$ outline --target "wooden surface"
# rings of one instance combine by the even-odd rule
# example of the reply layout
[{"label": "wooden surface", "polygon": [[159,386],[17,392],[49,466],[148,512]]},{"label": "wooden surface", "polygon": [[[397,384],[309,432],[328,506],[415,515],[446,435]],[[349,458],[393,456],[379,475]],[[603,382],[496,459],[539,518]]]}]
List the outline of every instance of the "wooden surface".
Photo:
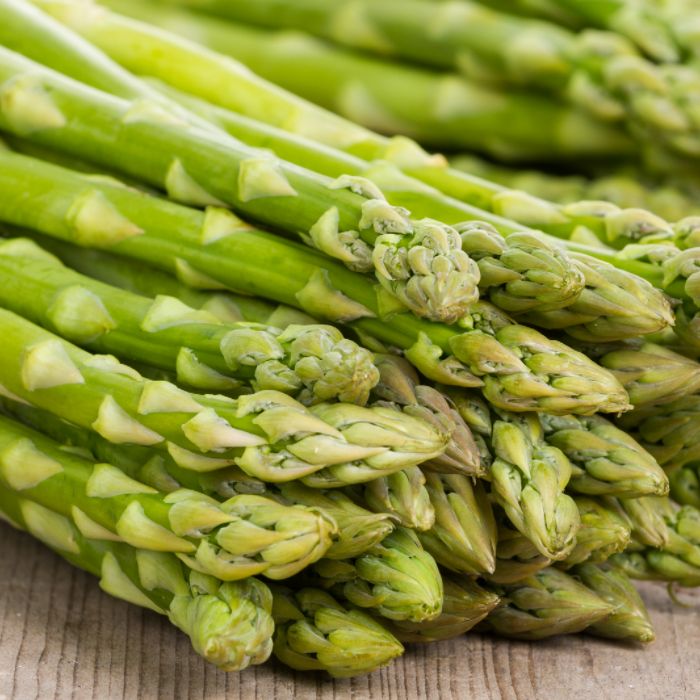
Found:
[{"label": "wooden surface", "polygon": [[[68,698],[106,700],[121,698],[148,700],[156,698],[302,700],[309,698],[394,699],[540,699],[556,700],[585,694],[586,700],[634,698],[638,700],[700,698],[700,607],[674,607],[661,586],[645,586],[644,594],[657,626],[657,642],[643,650],[582,636],[563,638],[539,644],[516,643],[473,635],[436,645],[409,647],[406,656],[387,669],[350,681],[333,681],[317,675],[294,674],[273,662],[234,675],[215,671],[192,652],[187,639],[161,617],[103,595],[93,577],[76,570],[29,537],[0,522],[0,700]],[[684,595],[684,601],[700,606],[700,592]]]}]

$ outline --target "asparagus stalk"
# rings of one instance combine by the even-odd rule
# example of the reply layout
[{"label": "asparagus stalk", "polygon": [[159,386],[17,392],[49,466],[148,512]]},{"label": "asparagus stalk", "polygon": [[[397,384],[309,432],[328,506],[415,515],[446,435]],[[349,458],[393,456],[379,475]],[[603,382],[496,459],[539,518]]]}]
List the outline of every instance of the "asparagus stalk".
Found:
[{"label": "asparagus stalk", "polygon": [[377,545],[353,560],[337,560],[323,559],[311,567],[307,578],[316,586],[331,590],[354,605],[371,610],[384,617],[394,620],[407,620],[418,622],[437,617],[441,612],[443,596],[443,584],[438,568],[434,560],[421,546],[415,533],[405,528],[398,528]]},{"label": "asparagus stalk", "polygon": [[630,542],[631,536],[631,526],[628,519],[617,509],[609,504],[586,497],[579,497],[575,499],[581,518],[581,526],[577,534],[575,547],[561,565],[567,569],[573,566],[587,562],[592,564],[606,561],[613,555],[626,549]]},{"label": "asparagus stalk", "polygon": [[630,577],[679,583],[681,586],[695,587],[700,585],[700,511],[691,506],[684,506],[676,511],[670,506],[666,513],[666,521],[668,528],[668,541],[660,547],[649,546],[634,556],[624,554],[615,556],[612,561],[621,567]]},{"label": "asparagus stalk", "polygon": [[47,412],[3,398],[0,402],[0,410],[74,451],[93,461],[107,461],[117,467],[128,476],[163,493],[169,494],[180,489],[190,489],[224,502],[241,495],[262,497],[272,499],[285,506],[298,506],[320,514],[337,525],[325,556],[334,559],[344,559],[358,556],[383,540],[395,527],[395,517],[386,513],[373,513],[359,506],[339,490],[323,491],[307,487],[298,481],[275,484],[266,483],[250,476],[236,467],[227,467],[208,472],[198,472],[181,467],[168,455],[154,455],[150,448],[131,445],[114,445],[95,433],[70,424]]},{"label": "asparagus stalk", "polygon": [[644,602],[627,575],[621,569],[599,566],[592,564],[582,564],[574,570],[575,575],[587,586],[615,609],[611,614],[587,629],[588,633],[607,638],[628,640],[646,643],[654,641],[655,637],[654,629]]},{"label": "asparagus stalk", "polygon": [[696,465],[700,460],[700,443],[697,438],[700,433],[700,395],[694,394],[660,406],[650,406],[633,412],[629,419],[621,420],[621,424],[627,431],[633,431],[640,441],[658,460],[669,476],[671,495],[678,503],[700,507],[700,478]]},{"label": "asparagus stalk", "polygon": [[495,570],[485,577],[487,581],[499,585],[509,585],[528,578],[550,565],[552,561],[540,553],[530,540],[505,522],[500,522],[498,528],[497,556]]},{"label": "asparagus stalk", "polygon": [[198,310],[208,311],[224,323],[233,323],[244,321],[272,326],[283,329],[292,324],[307,325],[315,323],[315,319],[297,309],[260,298],[237,294],[225,290],[211,291],[196,289],[185,284],[172,274],[148,264],[94,248],[89,249],[27,230],[23,230],[8,226],[0,226],[0,233],[5,232],[9,236],[23,234],[29,237],[58,258],[68,267],[112,286],[121,288],[142,296],[153,297],[164,295],[173,297]]},{"label": "asparagus stalk", "polygon": [[[439,5],[425,0],[375,3],[370,0],[341,0],[331,3],[314,0],[290,3],[277,0],[241,0],[233,4],[216,0],[166,0],[164,4],[189,6],[226,19],[273,29],[294,29],[310,33],[336,43],[377,54],[396,57],[442,70],[459,71],[472,79],[491,84],[539,89],[560,97],[590,112],[603,121],[621,121],[636,125],[694,155],[700,150],[692,114],[676,85],[681,76],[691,73],[686,80],[692,85],[692,72],[666,66],[662,69],[640,56],[632,44],[615,33],[591,32],[576,33],[551,24],[493,11],[476,2],[464,0]],[[590,2],[573,0],[573,4],[590,6]]]},{"label": "asparagus stalk", "polygon": [[[478,267],[461,249],[459,237],[453,228],[434,220],[411,221],[404,210],[389,206],[379,188],[341,179],[335,181],[260,152],[232,138],[219,138],[215,132],[194,128],[165,111],[156,103],[120,99],[69,79],[9,51],[0,51],[0,79],[5,85],[6,94],[0,110],[0,127],[31,141],[94,161],[165,190],[172,199],[199,206],[227,205],[251,217],[294,234],[301,232],[303,240],[356,270],[375,270],[382,287],[418,314],[438,320],[454,321],[460,317],[478,297]],[[27,100],[42,116],[17,108]],[[101,129],[93,129],[95,114],[100,116]]]},{"label": "asparagus stalk", "polygon": [[223,670],[233,671],[264,662],[271,654],[274,625],[272,617],[272,596],[266,586],[254,578],[223,583],[209,576],[190,570],[171,553],[140,550],[121,542],[91,539],[84,536],[74,521],[54,511],[22,497],[15,491],[0,485],[0,512],[5,520],[36,537],[74,565],[99,577],[101,588],[110,595],[165,615],[189,637],[195,651]]},{"label": "asparagus stalk", "polygon": [[432,427],[412,417],[384,408],[363,408],[346,404],[319,404],[310,411],[287,395],[269,390],[234,400],[222,396],[192,395],[167,382],[148,381],[113,357],[89,354],[9,312],[0,309],[0,328],[7,337],[0,366],[0,381],[5,395],[30,403],[98,433],[114,444],[133,443],[168,452],[180,466],[206,472],[235,463],[248,473],[274,482],[300,478],[323,469],[328,481],[354,482],[368,480],[420,462],[439,452],[446,441]]},{"label": "asparagus stalk", "polygon": [[332,326],[291,325],[282,332],[273,327],[248,323],[222,324],[213,314],[191,308],[173,297],[162,295],[151,298],[133,294],[99,282],[64,267],[59,260],[27,239],[13,239],[0,244],[0,304],[80,345],[175,372],[179,383],[203,390],[230,390],[249,383],[256,390],[272,389],[293,395],[306,404],[335,399],[364,405],[379,377],[370,352],[344,337]]},{"label": "asparagus stalk", "polygon": [[434,619],[417,623],[406,621],[391,621],[383,619],[380,622],[404,643],[423,643],[449,639],[463,635],[484,619],[498,604],[500,599],[496,594],[468,578],[443,574],[444,594],[442,613]]},{"label": "asparagus stalk", "polygon": [[662,548],[666,546],[670,537],[668,519],[673,510],[668,498],[647,496],[634,499],[618,499],[610,504],[616,503],[621,508],[621,512],[628,518],[632,529],[632,543],[636,548],[643,547]]},{"label": "asparagus stalk", "polygon": [[404,411],[449,430],[451,438],[446,450],[437,458],[423,464],[421,468],[440,473],[456,473],[479,477],[485,474],[478,447],[468,426],[457,410],[452,399],[438,388],[425,384],[421,384],[418,375],[408,362],[399,356],[391,354],[379,354],[374,358],[379,371],[379,381],[372,394],[380,399],[383,403],[403,407]]},{"label": "asparagus stalk", "polygon": [[273,589],[273,614],[276,625],[274,644],[274,655],[283,663],[296,670],[313,671],[322,670],[337,678],[344,678],[370,672],[385,665],[403,653],[403,646],[385,627],[364,612],[342,604],[325,591],[315,588],[305,588],[295,591],[277,586]]},{"label": "asparagus stalk", "polygon": [[630,396],[630,400],[637,409],[673,402],[700,391],[700,363],[660,345],[637,339],[622,343],[612,344],[585,344],[578,345],[587,355],[596,358],[599,363],[611,371],[623,385]]},{"label": "asparagus stalk", "polygon": [[600,174],[593,176],[552,174],[538,170],[523,170],[492,163],[471,154],[461,154],[450,159],[451,166],[466,173],[493,181],[507,188],[526,192],[536,197],[563,205],[575,203],[582,200],[596,200],[609,202],[621,208],[647,209],[667,221],[673,222],[698,215],[697,188],[678,178],[647,178],[640,180],[637,170],[621,169],[617,172]]},{"label": "asparagus stalk", "polygon": [[413,467],[399,471],[394,474],[368,482],[362,492],[362,502],[371,510],[377,513],[386,513],[396,517],[402,526],[420,531],[430,530],[435,522],[435,510],[430,498],[430,494],[425,485],[426,480],[423,473],[419,467]]},{"label": "asparagus stalk", "polygon": [[110,464],[97,464],[61,450],[59,444],[10,419],[0,417],[0,476],[6,488],[15,491],[23,498],[73,521],[86,538],[122,542],[139,549],[174,553],[192,569],[224,581],[240,580],[259,573],[275,580],[292,576],[323,556],[329,548],[337,524],[322,512],[298,506],[283,506],[269,499],[253,495],[239,495],[220,503],[195,491],[179,489],[165,496],[126,475]]},{"label": "asparagus stalk", "polygon": [[[428,378],[460,386],[483,386],[484,394],[497,405],[518,410],[545,410],[556,413],[589,413],[602,410],[618,412],[627,409],[627,397],[617,380],[583,355],[531,329],[516,324],[504,314],[482,301],[460,322],[460,330],[419,319],[410,314],[394,313],[388,322],[381,318],[397,308],[359,275],[302,245],[252,229],[223,211],[212,207],[203,213],[16,154],[0,151],[0,183],[8,196],[0,202],[0,221],[36,229],[48,235],[84,245],[98,247],[178,273],[178,260],[184,260],[186,272],[196,271],[195,279],[179,270],[182,279],[224,287],[261,296],[298,307],[324,320],[345,322],[373,337],[406,350],[406,355]],[[53,207],[45,208],[46,192],[51,190]],[[11,192],[23,194],[11,201]]]},{"label": "asparagus stalk", "polygon": [[[665,222],[643,210],[624,210],[602,202],[580,202],[568,207],[558,207],[553,204],[446,167],[444,159],[427,155],[418,145],[402,136],[389,140],[278,88],[246,70],[229,56],[237,51],[240,29],[190,13],[120,1],[119,10],[146,22],[129,20],[101,9],[88,13],[84,6],[77,13],[73,4],[59,0],[42,5],[60,20],[84,35],[113,58],[137,74],[155,76],[181,90],[245,115],[315,140],[368,160],[389,160],[397,165],[408,175],[437,188],[449,197],[567,238],[576,230],[588,227],[603,239],[625,243],[653,233],[672,236],[672,232]],[[289,70],[291,56],[276,63],[277,54],[267,51],[265,55],[267,68],[275,71],[275,80],[282,82],[295,71]],[[332,71],[336,61],[325,59],[313,65],[313,75],[322,64],[326,71]],[[176,34],[160,31],[151,24],[165,26]],[[432,95],[420,105],[420,114],[432,100]],[[572,127],[577,136],[588,131]],[[529,112],[517,112],[514,120],[519,122],[521,115]],[[498,144],[486,143],[492,149],[503,143],[499,140]],[[301,90],[302,86],[292,85],[292,89]],[[188,71],[181,70],[182,65],[188,65]],[[566,138],[567,130],[558,134]]]},{"label": "asparagus stalk", "polygon": [[608,495],[630,498],[649,495],[663,496],[668,493],[668,479],[656,460],[630,435],[602,417],[557,417],[544,414],[540,416],[547,442],[564,451],[572,464],[574,470],[567,488],[578,493],[592,495]]},{"label": "asparagus stalk", "polygon": [[495,588],[503,600],[503,604],[490,613],[481,625],[480,629],[493,632],[500,636],[528,640],[537,640],[556,635],[580,632],[607,617],[614,611],[614,607],[570,575],[552,568],[546,568],[531,576],[516,583]]},{"label": "asparagus stalk", "polygon": [[476,575],[493,572],[495,564],[496,526],[491,505],[482,483],[473,481],[467,476],[455,474],[440,474],[426,472],[426,485],[435,514],[435,522],[429,530],[417,534],[425,550],[430,553],[440,565],[459,574]]}]

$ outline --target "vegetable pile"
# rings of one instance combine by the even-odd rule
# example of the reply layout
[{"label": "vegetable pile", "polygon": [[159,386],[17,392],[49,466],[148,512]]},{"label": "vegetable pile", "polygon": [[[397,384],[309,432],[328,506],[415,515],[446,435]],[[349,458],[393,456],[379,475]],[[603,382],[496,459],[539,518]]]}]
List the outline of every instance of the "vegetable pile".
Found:
[{"label": "vegetable pile", "polygon": [[700,63],[700,12],[688,2],[325,0],[0,0],[0,517],[98,577],[105,592],[163,614],[190,638],[194,650],[223,670],[240,670],[274,656],[289,667],[345,677],[370,672],[404,653],[403,643],[440,641],[475,630],[527,641],[580,632],[632,642],[651,642],[655,631],[633,581],[654,580],[677,586],[700,586]]}]

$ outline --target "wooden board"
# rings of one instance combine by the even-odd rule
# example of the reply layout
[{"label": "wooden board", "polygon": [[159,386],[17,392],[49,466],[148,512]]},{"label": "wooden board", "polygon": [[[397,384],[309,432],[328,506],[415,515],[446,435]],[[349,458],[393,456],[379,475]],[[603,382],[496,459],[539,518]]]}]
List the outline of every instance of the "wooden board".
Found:
[{"label": "wooden board", "polygon": [[657,626],[657,642],[644,650],[579,635],[535,644],[517,643],[474,635],[434,645],[409,647],[406,656],[383,671],[349,681],[333,681],[319,675],[293,673],[272,662],[239,674],[225,674],[210,667],[190,650],[188,640],[163,618],[103,595],[94,578],[73,568],[31,538],[0,523],[0,700],[68,698],[102,700],[171,698],[201,700],[262,698],[266,700],[349,699],[505,699],[509,700],[574,698],[623,700],[700,699],[700,593],[683,594],[685,600],[696,607],[683,608],[672,605],[663,587],[646,585],[643,591]]}]

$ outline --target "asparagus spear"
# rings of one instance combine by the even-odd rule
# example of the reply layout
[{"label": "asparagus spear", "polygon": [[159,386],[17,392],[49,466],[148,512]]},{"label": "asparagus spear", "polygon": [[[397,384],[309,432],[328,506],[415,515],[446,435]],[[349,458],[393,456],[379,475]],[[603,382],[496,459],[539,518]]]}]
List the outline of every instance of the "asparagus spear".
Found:
[{"label": "asparagus spear", "polygon": [[473,481],[467,476],[455,474],[439,474],[426,472],[426,485],[435,513],[435,522],[429,530],[417,533],[422,545],[443,567],[461,574],[476,575],[493,572],[495,564],[496,527],[491,505],[482,483]]},{"label": "asparagus spear", "polygon": [[469,578],[443,574],[444,592],[442,613],[434,619],[417,623],[406,621],[390,621],[382,618],[380,622],[404,643],[423,643],[449,639],[463,635],[484,619],[499,604],[499,597],[491,591],[484,588]]},{"label": "asparagus spear", "polygon": [[498,540],[496,554],[496,564],[494,572],[484,577],[493,584],[504,585],[512,584],[532,576],[552,564],[551,560],[541,554],[529,539],[513,528],[511,528],[504,517],[498,526]]},{"label": "asparagus spear", "polygon": [[387,629],[364,612],[342,604],[325,591],[314,588],[304,588],[296,591],[276,586],[273,590],[273,614],[276,625],[274,652],[278,659],[293,669],[309,671],[324,670],[334,677],[343,678],[370,672],[385,665],[403,653],[403,646]]},{"label": "asparagus spear", "polygon": [[364,481],[420,462],[439,452],[446,441],[432,427],[412,417],[384,408],[363,408],[346,404],[319,404],[310,411],[287,395],[272,391],[259,392],[234,400],[222,396],[192,395],[167,382],[149,382],[111,356],[91,355],[10,313],[0,309],[0,327],[6,337],[0,371],[3,393],[44,408],[78,425],[93,429],[112,443],[136,443],[169,452],[182,467],[205,472],[235,463],[248,473],[273,481],[286,481],[330,468],[334,480]]},{"label": "asparagus spear", "polygon": [[496,592],[503,597],[503,604],[490,613],[478,628],[503,636],[518,639],[535,640],[561,634],[570,634],[580,632],[610,615],[615,608],[570,575],[552,568],[546,568],[531,576],[516,583],[495,588]]},{"label": "asparagus spear", "polygon": [[[234,21],[275,29],[294,29],[310,33],[336,43],[376,54],[387,55],[439,69],[460,71],[471,79],[493,84],[544,90],[571,102],[605,121],[623,121],[646,128],[650,133],[696,155],[700,148],[691,112],[676,85],[678,69],[657,66],[639,55],[632,44],[615,33],[591,32],[575,33],[551,24],[493,11],[476,2],[462,0],[440,5],[424,0],[376,3],[366,0],[281,2],[277,0],[241,0],[231,3],[214,0],[166,0],[165,4],[183,5]],[[573,0],[573,4],[589,6],[591,2]]]},{"label": "asparagus spear", "polygon": [[[228,55],[236,51],[238,31],[231,34],[227,25],[195,15],[121,1],[118,9],[147,22],[129,20],[101,9],[89,12],[83,7],[76,13],[74,4],[53,0],[43,5],[59,19],[84,35],[116,60],[138,74],[153,75],[179,89],[259,120],[315,140],[369,160],[388,160],[397,165],[407,174],[437,188],[449,197],[567,238],[575,231],[588,228],[605,240],[625,242],[653,233],[673,236],[671,229],[665,222],[643,210],[623,210],[602,202],[581,202],[569,207],[557,207],[550,203],[446,167],[444,159],[426,154],[418,145],[403,136],[388,140],[284,91],[242,68],[241,64],[193,43],[202,41],[210,48]],[[282,82],[289,73],[289,60],[284,60],[284,74],[278,74],[274,53],[266,52],[266,64],[276,71],[275,79]],[[149,22],[189,36],[194,42],[157,30]],[[314,65],[314,72],[320,64],[331,71],[333,60]],[[178,69],[183,65],[188,65],[188,72]],[[488,220],[498,225],[498,218]],[[157,53],[158,63],[151,60]],[[506,222],[506,230],[513,230]]]},{"label": "asparagus spear", "polygon": [[58,444],[10,419],[0,417],[0,476],[6,488],[17,492],[21,497],[72,520],[85,537],[125,542],[135,548],[176,553],[190,568],[226,581],[237,580],[259,574],[275,579],[291,577],[324,555],[329,549],[336,525],[324,512],[298,506],[283,506],[267,498],[251,495],[236,496],[221,503],[189,489],[179,489],[165,496],[124,474],[112,465],[94,463],[61,450]]},{"label": "asparagus spear", "polygon": [[668,542],[670,535],[668,520],[672,507],[668,498],[647,496],[631,499],[618,499],[611,501],[611,505],[617,504],[621,508],[621,512],[629,519],[632,531],[632,544],[637,548],[641,547],[664,548]]},{"label": "asparagus spear", "polygon": [[181,467],[168,455],[154,455],[150,448],[131,445],[114,445],[95,433],[78,427],[40,409],[3,398],[0,401],[0,410],[58,442],[92,460],[110,462],[131,478],[141,482],[163,493],[171,493],[183,488],[199,492],[221,501],[227,501],[240,495],[251,495],[273,499],[285,506],[299,506],[321,514],[338,525],[325,556],[334,559],[343,559],[358,556],[383,540],[395,528],[395,517],[386,513],[373,513],[359,506],[339,490],[323,491],[307,487],[298,481],[275,484],[266,483],[250,476],[236,467],[227,467],[208,472],[198,472]]},{"label": "asparagus spear", "polygon": [[626,549],[630,542],[631,536],[631,526],[628,519],[614,507],[605,502],[586,497],[577,497],[575,501],[581,517],[581,526],[576,537],[576,545],[568,556],[561,564],[565,568],[586,562],[595,563],[604,562],[613,555]]},{"label": "asparagus spear", "polygon": [[599,363],[611,371],[625,387],[636,409],[669,403],[697,392],[700,388],[700,363],[662,346],[639,339],[635,339],[621,343],[611,344],[595,344],[585,343],[576,345],[589,356],[596,358]]},{"label": "asparagus spear", "polygon": [[684,506],[677,510],[669,506],[666,515],[666,523],[668,527],[668,541],[660,547],[650,546],[633,555],[621,554],[614,557],[613,562],[624,570],[630,577],[671,582],[676,582],[683,586],[695,587],[700,585],[700,511],[691,506]]},{"label": "asparagus spear", "polygon": [[585,585],[613,607],[614,611],[607,617],[589,627],[587,632],[595,635],[613,639],[622,639],[648,643],[654,641],[655,637],[654,629],[644,602],[628,577],[621,569],[598,566],[594,564],[583,564],[575,568],[574,573]]},{"label": "asparagus spear", "polygon": [[536,197],[560,204],[571,204],[583,200],[596,200],[608,202],[622,208],[645,208],[667,221],[673,222],[698,215],[697,188],[678,178],[646,178],[641,180],[636,169],[622,169],[593,176],[552,174],[539,170],[512,168],[489,162],[472,154],[461,154],[450,159],[450,164],[456,169],[492,181],[510,189],[524,191]]},{"label": "asparagus spear", "polygon": [[242,670],[250,665],[263,663],[271,654],[274,626],[271,614],[273,598],[266,586],[254,578],[223,583],[209,576],[190,570],[171,553],[140,550],[120,542],[87,538],[81,532],[74,521],[52,510],[19,496],[17,492],[0,485],[0,514],[17,528],[28,531],[74,565],[100,578],[100,587],[110,595],[165,615],[189,637],[195,651],[224,671]]},{"label": "asparagus spear", "polygon": [[[478,267],[461,249],[459,237],[453,228],[434,220],[411,221],[404,210],[389,206],[379,188],[344,180],[335,181],[260,152],[232,138],[220,138],[209,130],[193,128],[161,108],[157,103],[121,99],[80,84],[9,51],[0,51],[0,77],[7,93],[0,105],[0,127],[31,141],[95,161],[167,191],[172,199],[199,206],[228,205],[251,217],[295,234],[301,232],[304,240],[354,269],[366,271],[374,269],[384,289],[418,314],[438,320],[457,320],[478,297]],[[43,116],[39,119],[21,107],[27,99]],[[101,128],[93,129],[95,114],[100,116]]]},{"label": "asparagus spear", "polygon": [[547,442],[562,450],[572,462],[573,472],[568,488],[578,493],[592,495],[609,495],[631,498],[647,495],[666,495],[668,491],[668,479],[656,460],[635,440],[628,434],[600,416],[582,417],[558,417],[541,414],[541,420]]},{"label": "asparagus spear", "polygon": [[399,471],[394,474],[368,482],[362,492],[362,501],[370,509],[377,513],[386,513],[396,517],[402,526],[420,531],[430,530],[435,522],[435,511],[430,499],[430,494],[425,486],[426,478],[419,467],[413,467]]},{"label": "asparagus spear", "polygon": [[0,233],[5,233],[9,236],[24,234],[57,257],[67,266],[83,274],[110,285],[121,288],[142,296],[155,297],[159,295],[171,296],[198,310],[207,311],[226,324],[244,321],[272,326],[283,329],[292,324],[306,325],[315,323],[315,319],[297,309],[260,298],[237,294],[225,290],[207,291],[188,286],[169,273],[135,259],[130,259],[94,248],[89,249],[34,232],[4,225],[0,227]]},{"label": "asparagus spear", "polygon": [[[460,330],[419,319],[410,314],[394,313],[388,322],[380,318],[396,308],[364,278],[299,244],[246,227],[243,223],[214,207],[203,213],[145,195],[16,154],[0,150],[0,183],[8,196],[0,202],[0,219],[12,224],[34,228],[50,236],[112,251],[178,273],[178,258],[186,263],[185,270],[198,272],[194,281],[211,278],[218,284],[296,306],[324,320],[342,321],[380,340],[406,349],[406,355],[424,375],[443,383],[482,387],[487,398],[497,405],[518,410],[546,410],[556,413],[589,413],[602,410],[618,412],[627,408],[626,393],[614,378],[585,357],[531,329],[516,324],[504,314],[481,301],[460,323]],[[51,191],[53,207],[45,208],[46,191]],[[9,193],[22,191],[22,196],[12,200]],[[94,223],[99,211],[100,227]]]},{"label": "asparagus spear", "polygon": [[478,447],[468,426],[457,410],[451,398],[436,387],[421,383],[417,373],[406,360],[399,356],[391,354],[379,354],[374,358],[379,371],[379,381],[372,393],[385,404],[400,406],[406,411],[429,422],[435,423],[436,427],[447,427],[451,435],[450,442],[444,452],[437,458],[423,464],[421,468],[440,473],[459,473],[471,476],[483,476],[485,472],[482,464]]},{"label": "asparagus spear", "polygon": [[308,579],[313,585],[329,589],[356,606],[372,610],[384,617],[394,620],[407,620],[418,622],[434,618],[441,613],[443,594],[443,584],[438,568],[434,560],[421,546],[414,532],[405,528],[398,528],[377,545],[353,560],[337,560],[323,559],[309,569]]},{"label": "asparagus spear", "polygon": [[[123,291],[74,272],[27,239],[13,239],[0,244],[0,277],[3,281],[0,302],[5,306],[74,342],[96,351],[116,353],[122,357],[176,372],[179,383],[205,390],[230,390],[249,383],[256,390],[273,389],[294,395],[306,404],[335,399],[364,405],[379,377],[370,352],[347,339],[334,327],[317,325],[291,325],[282,332],[271,326],[247,323],[221,324],[213,314],[194,309],[167,295],[150,298]],[[88,311],[92,308],[100,309],[96,322],[91,323]]]}]

